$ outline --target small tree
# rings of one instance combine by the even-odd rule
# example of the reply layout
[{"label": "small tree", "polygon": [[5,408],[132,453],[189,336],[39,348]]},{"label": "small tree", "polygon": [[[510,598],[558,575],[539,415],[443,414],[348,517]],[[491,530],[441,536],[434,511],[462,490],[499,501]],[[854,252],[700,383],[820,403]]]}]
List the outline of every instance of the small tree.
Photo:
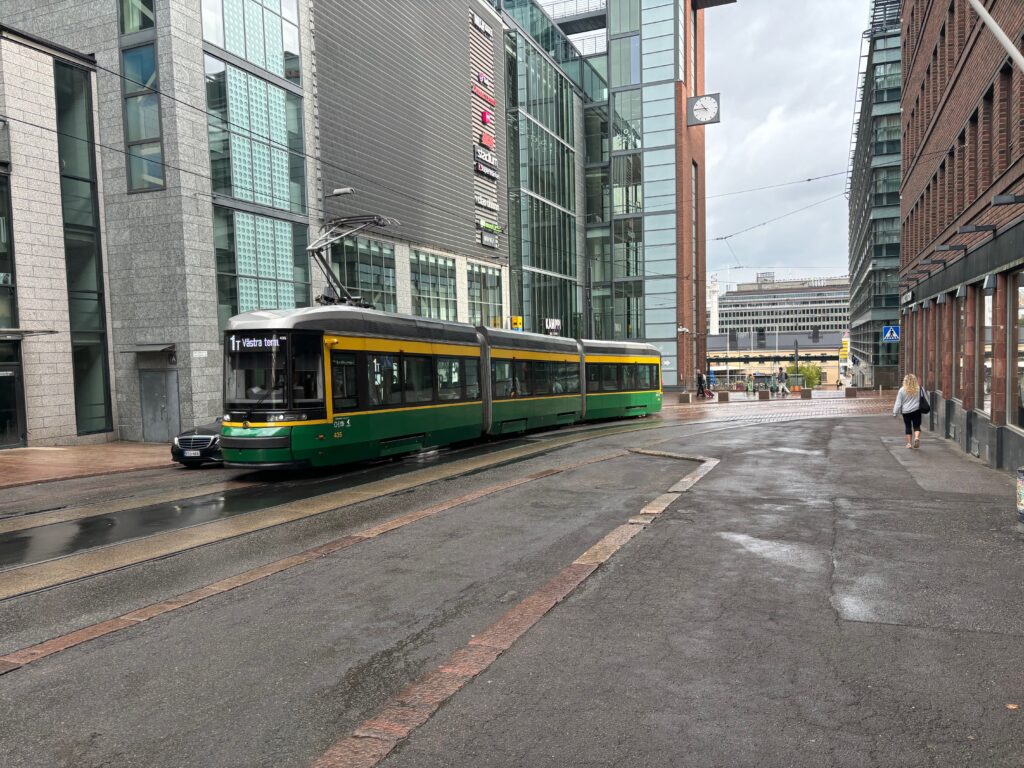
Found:
[{"label": "small tree", "polygon": [[816,364],[808,364],[800,365],[799,370],[795,364],[788,365],[788,372],[792,375],[797,374],[803,377],[804,386],[808,388],[813,388],[819,385],[821,381],[821,367]]}]

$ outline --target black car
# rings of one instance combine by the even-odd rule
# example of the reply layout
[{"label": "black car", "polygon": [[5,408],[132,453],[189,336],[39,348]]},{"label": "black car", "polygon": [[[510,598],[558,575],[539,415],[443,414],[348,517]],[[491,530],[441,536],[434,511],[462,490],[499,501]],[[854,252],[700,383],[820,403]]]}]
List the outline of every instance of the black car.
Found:
[{"label": "black car", "polygon": [[218,419],[215,423],[197,426],[181,433],[174,438],[171,449],[172,459],[188,467],[197,467],[207,463],[219,463],[223,461],[220,445],[221,419]]}]

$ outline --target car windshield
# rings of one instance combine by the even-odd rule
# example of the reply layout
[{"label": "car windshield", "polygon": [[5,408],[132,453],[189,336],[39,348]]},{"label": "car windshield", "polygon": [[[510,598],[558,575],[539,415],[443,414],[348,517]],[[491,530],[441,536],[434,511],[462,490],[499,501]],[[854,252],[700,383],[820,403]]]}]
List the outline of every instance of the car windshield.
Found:
[{"label": "car windshield", "polygon": [[287,408],[287,391],[286,386],[288,343],[288,336],[284,334],[268,333],[234,333],[227,336],[225,343],[225,405],[227,409],[268,408]]}]

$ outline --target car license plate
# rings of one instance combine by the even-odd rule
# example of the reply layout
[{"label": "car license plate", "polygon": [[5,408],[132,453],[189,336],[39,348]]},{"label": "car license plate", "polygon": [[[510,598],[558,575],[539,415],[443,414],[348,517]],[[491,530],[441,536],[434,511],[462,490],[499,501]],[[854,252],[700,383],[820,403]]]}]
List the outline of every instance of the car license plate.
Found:
[{"label": "car license plate", "polygon": [[184,457],[199,457],[202,453],[198,450],[184,450]]}]

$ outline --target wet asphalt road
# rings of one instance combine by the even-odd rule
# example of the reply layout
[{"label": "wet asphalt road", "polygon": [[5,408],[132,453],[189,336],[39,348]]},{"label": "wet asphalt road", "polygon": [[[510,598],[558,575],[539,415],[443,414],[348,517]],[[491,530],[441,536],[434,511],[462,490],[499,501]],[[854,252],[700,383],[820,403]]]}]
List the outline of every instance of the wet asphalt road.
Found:
[{"label": "wet asphalt road", "polygon": [[[523,474],[603,456],[616,447],[652,447],[721,457],[721,465],[589,578],[386,760],[385,766],[1020,766],[1022,725],[1011,704],[1021,700],[1020,546],[1007,523],[1011,481],[927,439],[921,453],[901,452],[889,419],[868,418],[720,427],[679,427],[582,443],[514,465]],[[428,671],[690,469],[683,462],[628,454],[493,494],[338,553],[69,650],[0,677],[0,762],[6,766],[305,766],[412,681]],[[507,465],[0,603],[0,654],[159,600],[400,514],[500,482],[511,474]]]}]

